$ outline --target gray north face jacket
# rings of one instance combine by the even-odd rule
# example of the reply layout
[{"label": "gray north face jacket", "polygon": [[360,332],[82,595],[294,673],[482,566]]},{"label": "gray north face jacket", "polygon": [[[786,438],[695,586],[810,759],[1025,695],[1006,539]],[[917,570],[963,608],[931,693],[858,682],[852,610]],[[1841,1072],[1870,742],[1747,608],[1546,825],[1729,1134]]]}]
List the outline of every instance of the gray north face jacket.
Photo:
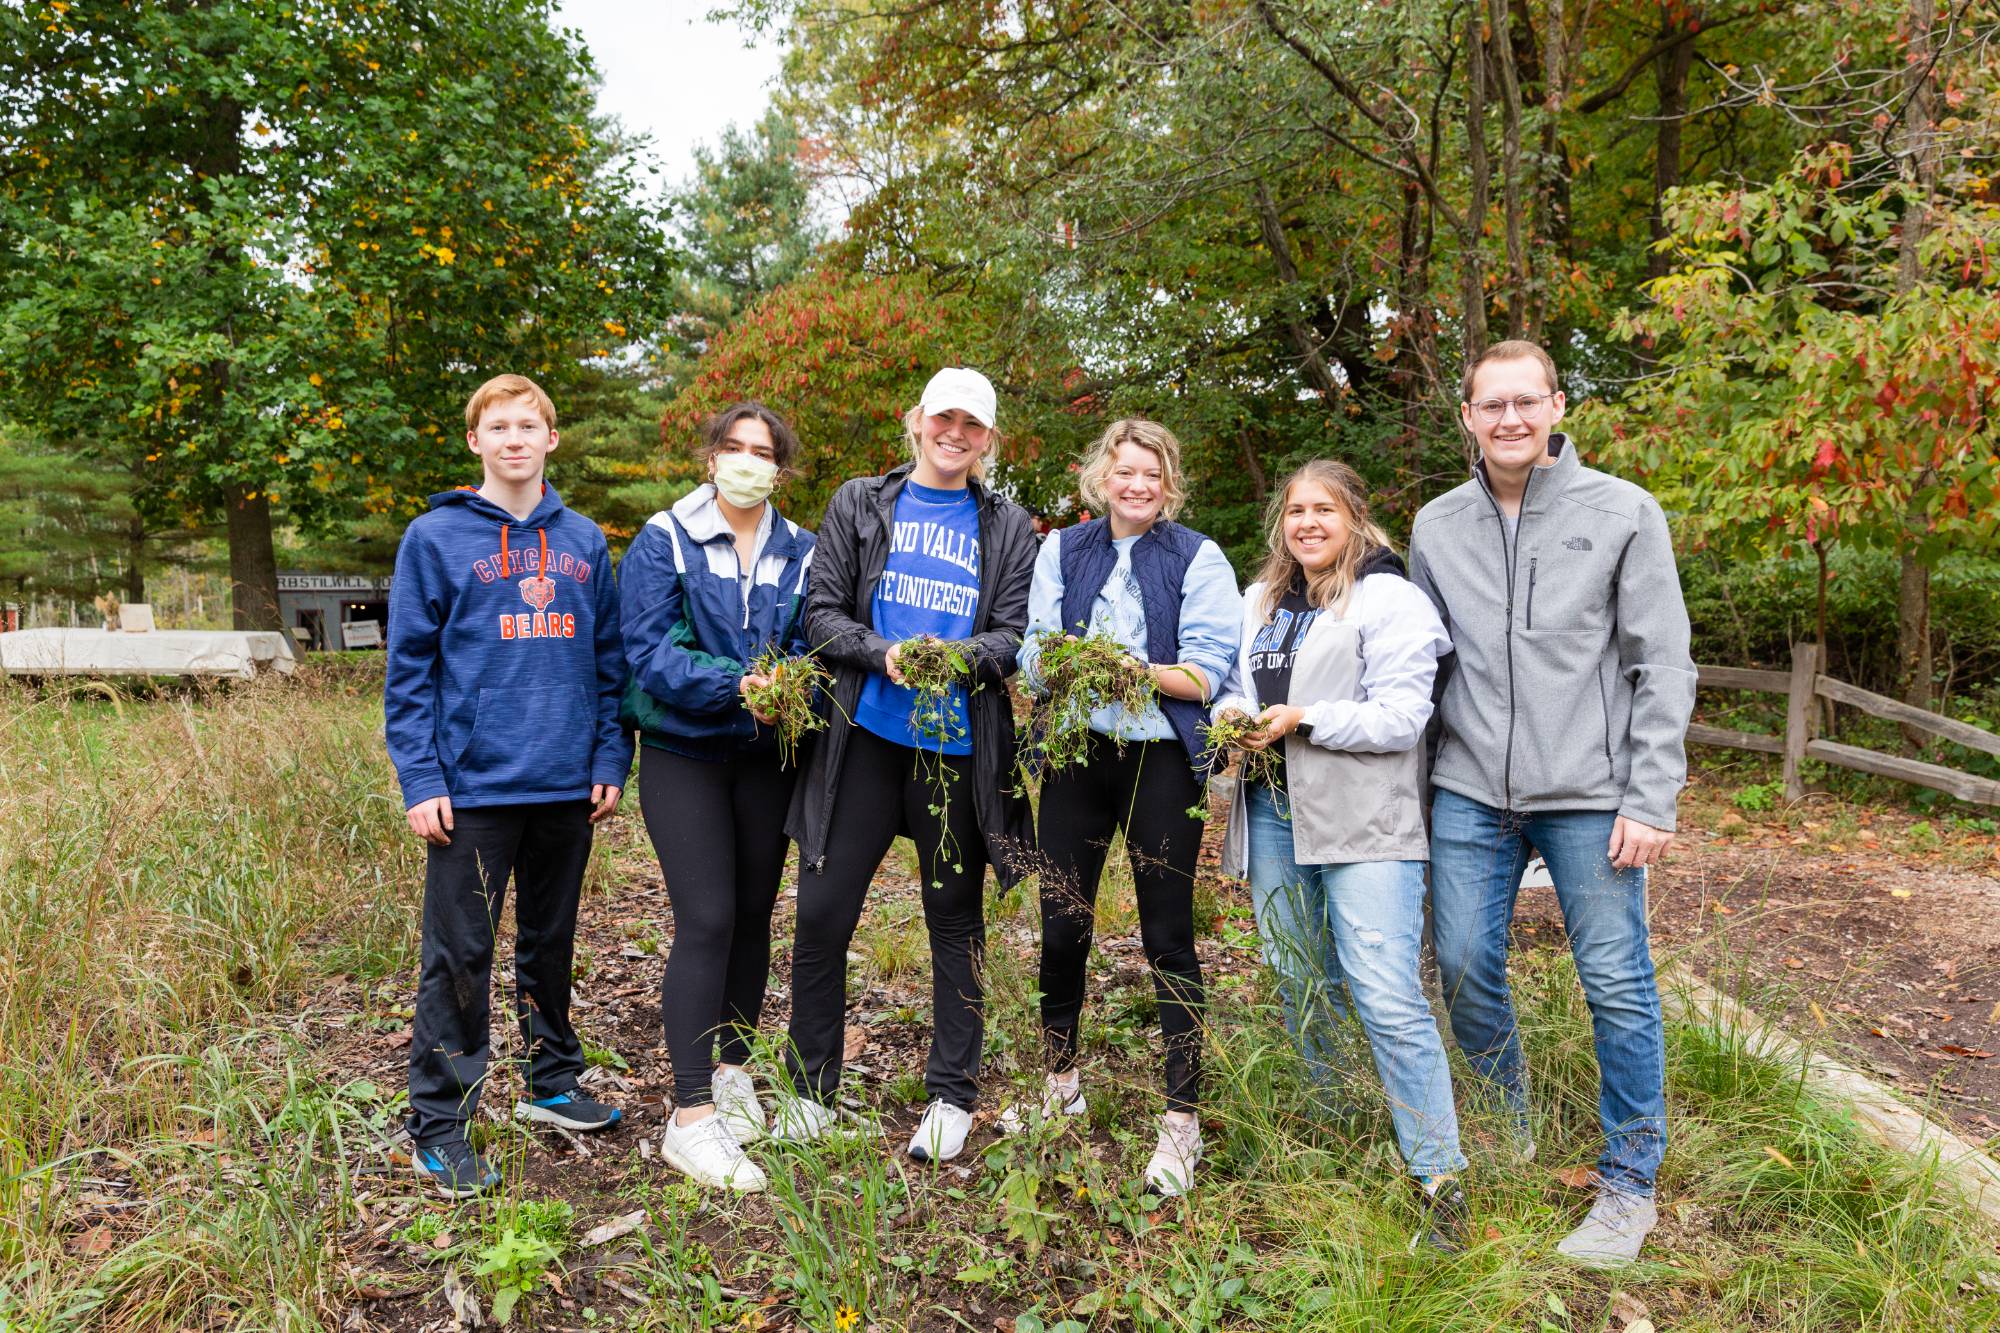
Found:
[{"label": "gray north face jacket", "polygon": [[1686,781],[1684,739],[1696,695],[1689,626],[1664,514],[1645,489],[1583,466],[1565,435],[1550,436],[1554,465],[1535,469],[1527,483],[1516,533],[1511,541],[1480,464],[1469,481],[1422,507],[1411,536],[1411,578],[1435,603],[1454,644],[1437,710],[1442,732],[1432,768],[1432,783],[1489,806],[1524,813],[1554,810],[1613,810],[1655,828],[1675,829],[1677,794]]}]

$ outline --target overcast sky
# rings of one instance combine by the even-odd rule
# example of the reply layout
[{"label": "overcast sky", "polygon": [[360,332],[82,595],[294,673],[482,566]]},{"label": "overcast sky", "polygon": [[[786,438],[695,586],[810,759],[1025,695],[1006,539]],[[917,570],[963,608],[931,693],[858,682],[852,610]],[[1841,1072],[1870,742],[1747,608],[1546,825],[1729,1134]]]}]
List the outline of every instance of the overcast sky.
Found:
[{"label": "overcast sky", "polygon": [[620,119],[629,129],[649,134],[667,186],[680,182],[693,170],[692,146],[715,143],[726,124],[752,125],[768,105],[781,58],[776,42],[768,39],[757,47],[746,47],[747,33],[730,23],[709,22],[707,15],[721,0],[560,0],[560,23],[581,33],[602,77],[599,109]]}]

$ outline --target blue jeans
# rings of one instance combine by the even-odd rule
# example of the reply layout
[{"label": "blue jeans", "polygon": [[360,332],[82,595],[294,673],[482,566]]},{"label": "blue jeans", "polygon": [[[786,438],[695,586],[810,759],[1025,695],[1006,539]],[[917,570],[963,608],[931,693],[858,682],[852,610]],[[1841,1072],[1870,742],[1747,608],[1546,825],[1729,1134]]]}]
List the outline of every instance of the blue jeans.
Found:
[{"label": "blue jeans", "polygon": [[1613,868],[1607,850],[1616,814],[1608,811],[1505,812],[1439,788],[1432,806],[1433,939],[1454,1033],[1472,1068],[1527,1129],[1527,1079],[1507,977],[1509,929],[1531,846],[1542,855],[1553,879],[1580,981],[1590,1010],[1600,1079],[1599,1112],[1605,1144],[1597,1170],[1607,1186],[1650,1196],[1665,1150],[1664,1033],[1647,928],[1645,870]]},{"label": "blue jeans", "polygon": [[1463,1170],[1448,1062],[1436,1023],[1422,989],[1419,966],[1423,924],[1424,866],[1419,860],[1302,866],[1295,863],[1291,823],[1279,816],[1268,787],[1253,786],[1247,791],[1249,879],[1265,961],[1278,973],[1285,1020],[1318,1080],[1326,1080],[1333,1058],[1332,1027],[1349,1016],[1348,1001],[1367,1038],[1388,1099],[1398,1145],[1411,1173],[1424,1178]]}]

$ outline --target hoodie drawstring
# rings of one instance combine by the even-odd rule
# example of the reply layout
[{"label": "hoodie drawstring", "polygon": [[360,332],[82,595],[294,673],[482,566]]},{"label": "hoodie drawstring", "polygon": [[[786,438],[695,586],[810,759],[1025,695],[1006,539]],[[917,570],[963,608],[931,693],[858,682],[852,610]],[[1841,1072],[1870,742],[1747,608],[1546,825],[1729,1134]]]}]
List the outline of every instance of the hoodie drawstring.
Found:
[{"label": "hoodie drawstring", "polygon": [[[508,534],[511,525],[503,524],[500,535],[499,560],[503,581],[510,579]],[[545,528],[538,528],[539,546],[539,563],[536,571],[537,575],[545,577],[548,566],[547,552],[548,548]]]}]

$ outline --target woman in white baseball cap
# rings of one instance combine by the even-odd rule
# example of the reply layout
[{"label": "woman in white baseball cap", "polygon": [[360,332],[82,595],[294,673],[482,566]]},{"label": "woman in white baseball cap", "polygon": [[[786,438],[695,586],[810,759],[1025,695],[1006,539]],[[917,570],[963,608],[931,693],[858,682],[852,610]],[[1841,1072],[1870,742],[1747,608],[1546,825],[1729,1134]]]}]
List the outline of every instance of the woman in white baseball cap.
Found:
[{"label": "woman in white baseball cap", "polygon": [[[843,1055],[846,956],[870,883],[897,834],[909,835],[917,848],[932,959],[934,1031],[924,1080],[931,1101],[908,1147],[918,1161],[948,1161],[962,1153],[976,1099],[984,1029],[980,968],[984,943],[983,884],[988,863],[1009,886],[1023,875],[1033,833],[1026,799],[1013,793],[1014,727],[1005,681],[1016,669],[1037,545],[1027,511],[984,485],[984,469],[999,441],[994,386],[978,371],[954,366],[937,372],[904,420],[914,459],[882,476],[850,479],[830,501],[819,532],[806,602],[806,636],[833,673],[836,707],[793,797],[787,830],[799,844],[801,865],[793,963],[790,1071],[796,1096],[782,1100],[773,1133],[781,1139],[815,1140],[831,1126]],[[969,664],[942,725],[919,725],[897,661],[904,644],[921,636],[948,641]]]}]

